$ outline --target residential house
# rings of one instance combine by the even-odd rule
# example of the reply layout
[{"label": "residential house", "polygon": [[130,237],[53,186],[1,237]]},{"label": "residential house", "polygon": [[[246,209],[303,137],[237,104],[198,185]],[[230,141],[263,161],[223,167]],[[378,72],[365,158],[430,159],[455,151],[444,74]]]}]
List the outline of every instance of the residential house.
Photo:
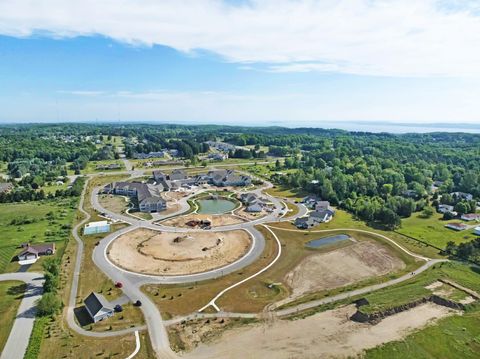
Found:
[{"label": "residential house", "polygon": [[480,219],[480,214],[473,213],[469,213],[467,214],[463,214],[461,217],[462,220],[467,221],[479,221]]},{"label": "residential house", "polygon": [[440,213],[453,212],[454,210],[454,206],[445,204],[441,204],[437,207],[437,211]]},{"label": "residential house", "polygon": [[227,153],[212,153],[208,155],[208,158],[214,160],[219,161],[223,161],[229,158]]},{"label": "residential house", "polygon": [[449,194],[455,198],[469,201],[473,200],[473,195],[469,193],[461,192],[453,192]]},{"label": "residential house", "polygon": [[480,225],[479,227],[475,227],[474,229],[474,233],[475,235],[479,235],[480,237]]},{"label": "residential house", "polygon": [[165,157],[165,152],[163,151],[156,151],[158,152],[140,153],[134,153],[133,156],[136,159],[143,159],[156,158],[160,158]]},{"label": "residential house", "polygon": [[19,261],[34,260],[39,259],[39,256],[47,255],[51,255],[55,253],[55,243],[42,243],[38,244],[33,245],[27,244],[26,248],[17,256]]},{"label": "residential house", "polygon": [[246,207],[246,210],[247,212],[256,213],[262,212],[263,208],[262,204],[260,202],[256,202]]},{"label": "residential house", "polygon": [[297,227],[301,229],[305,229],[310,228],[321,223],[327,223],[332,219],[334,215],[334,211],[330,209],[324,210],[317,210],[310,212],[308,216],[297,218],[294,223]]},{"label": "residential house", "polygon": [[181,169],[176,169],[174,170],[173,170],[169,177],[170,180],[173,181],[179,180],[183,180],[187,179],[188,176],[185,170]]},{"label": "residential house", "polygon": [[114,310],[111,306],[109,302],[100,294],[92,292],[84,301],[84,304],[87,311],[91,318],[94,323],[101,321],[114,315]]},{"label": "residential house", "polygon": [[154,172],[153,170],[153,176],[155,180],[155,181],[159,182],[166,181],[168,178],[168,176],[163,172],[159,170],[155,170]]},{"label": "residential house", "polygon": [[247,205],[255,203],[259,198],[259,197],[256,193],[250,192],[252,193],[243,193],[240,195],[240,199],[242,203]]},{"label": "residential house", "polygon": [[457,231],[461,231],[466,229],[469,227],[466,224],[457,222],[452,222],[454,223],[450,223],[444,226],[447,228],[449,228]]},{"label": "residential house", "polygon": [[251,184],[251,178],[248,176],[236,173],[234,170],[217,170],[213,171],[209,171],[207,174],[211,179],[211,183],[217,186],[245,186]]},{"label": "residential house", "polygon": [[158,192],[144,183],[134,182],[115,182],[104,187],[104,193],[111,193],[119,195],[123,195],[137,199],[139,210],[143,212],[158,212],[166,209],[166,201],[162,198],[160,196]]}]

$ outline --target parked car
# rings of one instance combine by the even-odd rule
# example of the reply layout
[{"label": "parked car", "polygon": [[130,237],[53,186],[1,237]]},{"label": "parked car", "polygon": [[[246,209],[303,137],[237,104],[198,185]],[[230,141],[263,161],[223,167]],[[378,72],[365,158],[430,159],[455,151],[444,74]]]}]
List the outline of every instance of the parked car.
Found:
[{"label": "parked car", "polygon": [[117,312],[121,312],[123,311],[123,307],[119,304],[117,304],[116,306],[115,304],[114,311]]},{"label": "parked car", "polygon": [[116,282],[115,285],[116,288],[122,288],[123,287],[123,283],[119,282]]}]

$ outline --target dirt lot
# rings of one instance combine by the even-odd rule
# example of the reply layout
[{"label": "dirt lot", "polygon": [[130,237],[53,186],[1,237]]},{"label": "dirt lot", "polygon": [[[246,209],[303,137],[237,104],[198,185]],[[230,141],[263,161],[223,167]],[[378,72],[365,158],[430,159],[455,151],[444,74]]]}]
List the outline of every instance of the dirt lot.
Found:
[{"label": "dirt lot", "polygon": [[209,214],[191,214],[184,216],[176,217],[160,222],[162,225],[169,226],[177,227],[190,228],[186,223],[193,220],[197,221],[206,220],[210,220],[212,227],[215,227],[228,225],[242,223],[246,221],[243,219],[230,214],[213,215]]},{"label": "dirt lot", "polygon": [[236,260],[245,254],[251,246],[251,239],[248,233],[242,230],[212,233],[208,232],[182,233],[164,233],[147,229],[138,229],[118,237],[110,246],[108,254],[110,259],[120,267],[136,272],[142,273],[168,275],[189,274],[201,272],[221,267]]},{"label": "dirt lot", "polygon": [[404,268],[405,264],[398,258],[393,255],[387,248],[378,243],[367,241],[362,241],[348,246],[325,253],[320,253],[311,255],[302,260],[293,270],[286,275],[285,281],[292,290],[292,294],[289,299],[296,298],[306,293],[314,291],[326,290],[341,287],[367,278],[384,275],[397,270]]},{"label": "dirt lot", "polygon": [[212,344],[200,344],[196,349],[182,357],[200,359],[209,358],[246,358],[253,359],[271,357],[277,359],[306,358],[344,358],[358,355],[364,350],[394,340],[400,340],[415,330],[425,326],[435,320],[458,312],[431,303],[427,303],[410,310],[388,317],[375,326],[353,322],[347,318],[357,310],[352,305],[320,313],[304,319],[291,321],[285,320],[279,320],[265,324],[250,325],[228,331]]},{"label": "dirt lot", "polygon": [[248,212],[245,210],[245,206],[240,207],[242,208],[236,210],[234,213],[236,215],[248,221],[258,219],[263,217],[266,216],[267,212],[265,211],[264,211],[257,213]]}]

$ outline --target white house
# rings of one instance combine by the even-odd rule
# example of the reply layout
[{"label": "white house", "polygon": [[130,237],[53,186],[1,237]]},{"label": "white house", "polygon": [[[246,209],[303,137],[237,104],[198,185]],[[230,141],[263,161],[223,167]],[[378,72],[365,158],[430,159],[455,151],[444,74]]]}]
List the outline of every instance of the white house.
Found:
[{"label": "white house", "polygon": [[475,235],[479,235],[480,237],[480,226],[475,228],[474,229],[474,233]]},{"label": "white house", "polygon": [[84,304],[87,311],[94,323],[101,321],[105,319],[114,315],[114,310],[110,307],[110,303],[100,294],[92,292],[84,301]]},{"label": "white house", "polygon": [[451,205],[444,204],[441,204],[437,207],[437,211],[440,213],[452,212],[454,211],[454,207]]}]

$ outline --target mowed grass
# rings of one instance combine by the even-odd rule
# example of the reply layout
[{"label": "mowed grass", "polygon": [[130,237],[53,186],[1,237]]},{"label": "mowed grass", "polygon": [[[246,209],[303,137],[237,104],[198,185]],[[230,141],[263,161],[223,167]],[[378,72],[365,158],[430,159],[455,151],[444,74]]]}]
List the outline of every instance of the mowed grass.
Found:
[{"label": "mowed grass", "polygon": [[[364,222],[355,218],[353,215],[343,210],[337,209],[335,215],[331,221],[327,223],[322,223],[305,232],[311,232],[336,229],[358,229],[380,234],[384,235],[393,240],[400,245],[409,250],[415,253],[432,258],[443,258],[438,249],[432,247],[413,239],[411,239],[397,232],[384,230],[377,228],[370,227]],[[271,226],[293,230],[297,229],[292,222],[281,222],[279,223],[273,223]]]},{"label": "mowed grass", "polygon": [[[445,227],[446,224],[454,222],[463,222],[460,220],[452,220],[444,221],[441,214],[435,213],[429,218],[422,218],[421,213],[413,213],[411,217],[402,220],[402,226],[397,231],[397,232],[420,240],[442,249],[446,247],[447,242],[452,241],[458,244],[464,242],[468,242],[476,238],[477,236],[473,234],[473,230],[456,231]],[[468,224],[474,224],[470,222],[470,223],[464,222]]]},{"label": "mowed grass", "polygon": [[442,319],[435,324],[410,335],[400,341],[394,341],[373,349],[367,350],[364,357],[368,359],[383,359],[387,358],[398,359],[431,359],[435,358],[452,359],[463,358],[461,359],[475,358],[479,358],[480,348],[480,311],[478,310],[470,311],[461,316],[453,316]]},{"label": "mowed grass", "polygon": [[[44,201],[8,204],[0,204],[0,273],[6,270],[15,272],[18,268],[18,264],[11,262],[13,257],[22,250],[18,248],[21,243],[28,242],[32,243],[55,242],[57,250],[56,256],[61,255],[65,243],[68,239],[77,203],[77,198],[60,198]],[[43,257],[32,266],[30,270],[36,270],[40,268]]]},{"label": "mowed grass", "polygon": [[23,297],[23,293],[25,292],[26,286],[23,282],[15,281],[2,281],[0,284],[0,316],[1,320],[0,333],[0,352],[2,351],[5,345],[17,313],[18,308]]},{"label": "mowed grass", "polygon": [[308,193],[300,190],[291,189],[281,186],[275,186],[264,191],[266,193],[272,196],[280,198],[288,198],[294,200],[301,201],[304,197],[308,195]]}]

